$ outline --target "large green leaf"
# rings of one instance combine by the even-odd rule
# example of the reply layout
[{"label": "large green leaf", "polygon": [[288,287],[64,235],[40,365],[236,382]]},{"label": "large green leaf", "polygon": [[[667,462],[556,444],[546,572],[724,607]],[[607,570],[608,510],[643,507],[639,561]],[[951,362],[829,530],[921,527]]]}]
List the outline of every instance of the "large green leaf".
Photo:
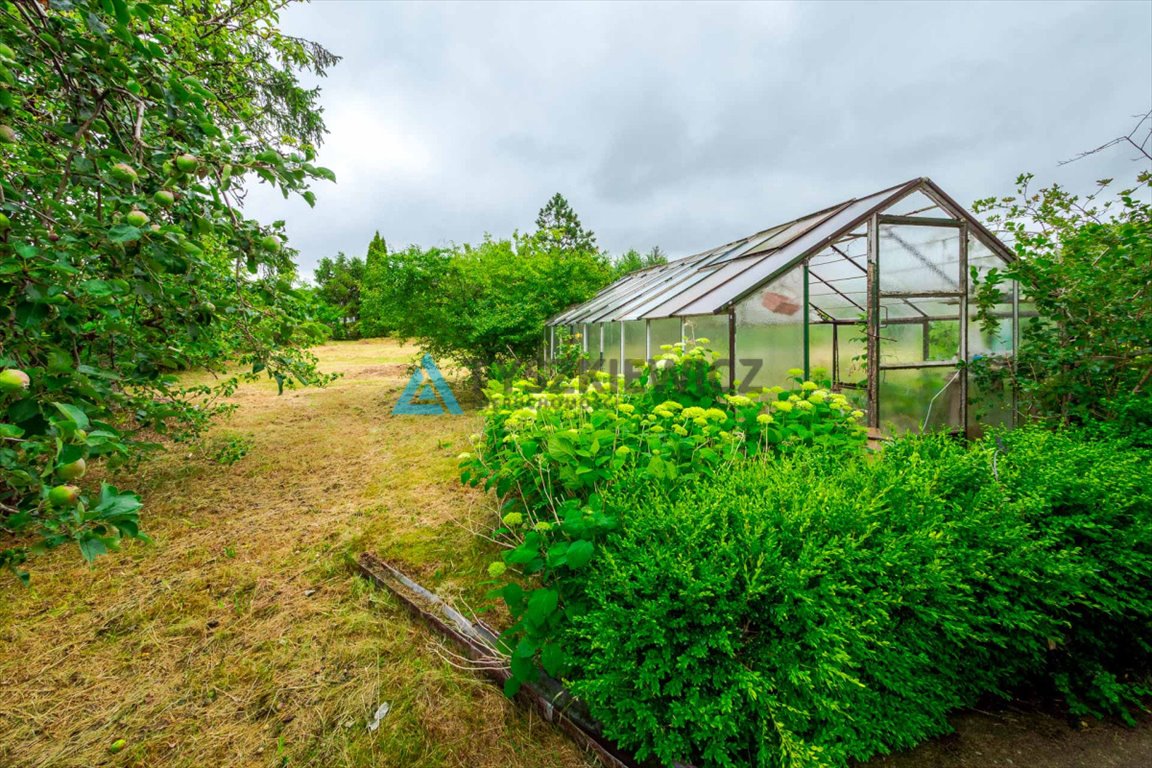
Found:
[{"label": "large green leaf", "polygon": [[87,429],[89,425],[89,420],[84,411],[77,406],[71,404],[58,402],[53,402],[52,405],[72,423],[78,428],[83,429]]},{"label": "large green leaf", "polygon": [[567,565],[572,568],[581,569],[588,564],[592,558],[595,551],[595,546],[591,541],[583,540],[572,541],[568,548],[567,555]]}]

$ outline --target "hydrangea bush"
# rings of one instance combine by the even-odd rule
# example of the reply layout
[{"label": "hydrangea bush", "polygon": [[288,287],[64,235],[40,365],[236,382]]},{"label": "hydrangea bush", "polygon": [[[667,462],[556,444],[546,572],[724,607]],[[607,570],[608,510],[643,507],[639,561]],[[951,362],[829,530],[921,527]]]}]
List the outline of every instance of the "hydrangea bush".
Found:
[{"label": "hydrangea bush", "polygon": [[503,578],[509,568],[537,578],[539,586],[527,592],[517,581],[509,581],[498,590],[515,622],[504,635],[513,659],[509,693],[536,676],[536,660],[551,674],[564,674],[570,663],[557,640],[559,629],[583,610],[581,570],[588,566],[603,538],[618,526],[619,510],[603,505],[603,493],[625,487],[658,487],[672,492],[750,456],[791,452],[801,446],[820,445],[858,451],[867,432],[858,423],[862,415],[842,395],[832,393],[794,371],[794,388],[774,387],[747,394],[724,394],[712,366],[716,356],[702,344],[684,343],[665,346],[659,359],[645,366],[634,384],[601,372],[542,382],[522,379],[507,383],[491,380],[484,391],[489,399],[483,432],[475,437],[474,451],[461,456],[462,480],[495,492],[501,503],[502,520],[496,534],[510,546],[490,573]]}]

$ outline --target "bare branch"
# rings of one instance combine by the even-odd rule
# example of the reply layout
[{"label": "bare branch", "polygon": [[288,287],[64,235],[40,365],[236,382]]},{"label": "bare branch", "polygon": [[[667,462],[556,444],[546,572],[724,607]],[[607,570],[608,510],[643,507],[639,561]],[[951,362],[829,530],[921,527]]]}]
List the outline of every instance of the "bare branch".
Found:
[{"label": "bare branch", "polygon": [[[1058,165],[1063,166],[1103,151],[1117,145],[1128,144],[1137,150],[1146,159],[1152,162],[1152,155],[1149,151],[1149,147],[1152,143],[1152,109],[1142,116],[1131,131],[1126,135],[1115,138],[1094,149],[1083,152],[1068,160],[1060,161]],[[1143,132],[1143,139],[1137,143],[1136,137]],[[1143,127],[1145,123],[1149,123],[1147,127]]]}]

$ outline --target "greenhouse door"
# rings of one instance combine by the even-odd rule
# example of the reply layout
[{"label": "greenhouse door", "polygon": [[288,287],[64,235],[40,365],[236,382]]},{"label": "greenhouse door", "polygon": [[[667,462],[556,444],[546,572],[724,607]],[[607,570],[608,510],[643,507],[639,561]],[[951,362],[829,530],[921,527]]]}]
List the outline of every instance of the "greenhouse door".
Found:
[{"label": "greenhouse door", "polygon": [[967,270],[966,225],[950,219],[876,215],[871,219],[868,272],[869,291],[868,410],[869,425],[892,433],[950,428],[962,429],[966,423],[966,375],[958,363],[966,357]]}]

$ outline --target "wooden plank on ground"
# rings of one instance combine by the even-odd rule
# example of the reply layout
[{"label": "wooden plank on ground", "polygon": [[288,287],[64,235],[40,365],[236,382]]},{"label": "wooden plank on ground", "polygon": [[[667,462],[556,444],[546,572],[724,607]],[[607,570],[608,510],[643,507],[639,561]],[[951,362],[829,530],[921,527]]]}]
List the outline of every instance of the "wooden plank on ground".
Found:
[{"label": "wooden plank on ground", "polygon": [[[412,580],[391,564],[369,553],[362,553],[358,560],[358,570],[369,580],[391,591],[413,615],[454,642],[468,659],[476,664],[476,670],[501,688],[510,675],[506,660],[497,649],[497,635],[483,623],[470,621],[441,598]],[[534,709],[546,720],[553,723],[584,749],[592,753],[606,768],[647,768],[603,736],[601,727],[589,715],[581,703],[573,697],[559,681],[541,672],[541,679],[534,683],[523,685],[515,698],[521,703]],[[676,768],[693,768],[685,765]]]}]

